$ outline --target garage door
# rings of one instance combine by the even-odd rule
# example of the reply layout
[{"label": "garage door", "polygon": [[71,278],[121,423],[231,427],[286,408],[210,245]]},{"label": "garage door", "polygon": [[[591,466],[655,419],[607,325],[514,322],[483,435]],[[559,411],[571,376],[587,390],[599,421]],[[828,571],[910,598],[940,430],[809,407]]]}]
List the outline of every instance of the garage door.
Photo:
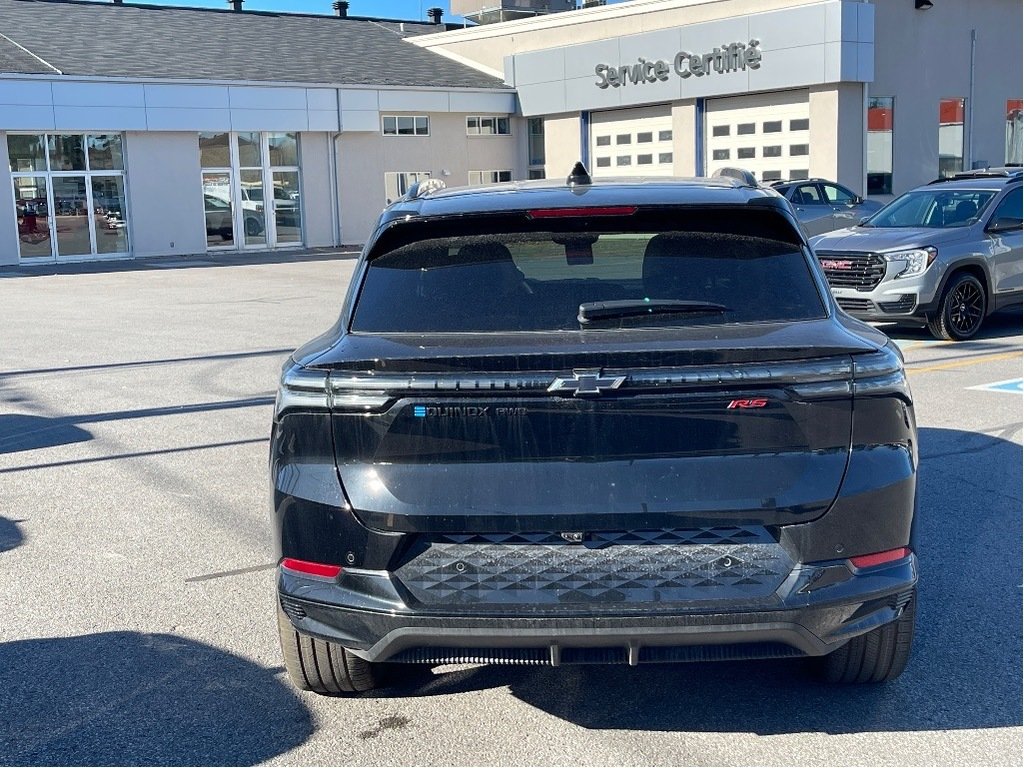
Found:
[{"label": "garage door", "polygon": [[705,129],[705,169],[709,175],[718,169],[726,166],[746,168],[762,181],[803,178],[809,178],[809,105],[807,91],[787,91],[708,100],[706,104]]},{"label": "garage door", "polygon": [[627,176],[671,176],[673,172],[673,143],[671,110],[668,105],[644,108],[592,113],[590,129],[591,139],[590,151],[592,176],[605,178]]}]

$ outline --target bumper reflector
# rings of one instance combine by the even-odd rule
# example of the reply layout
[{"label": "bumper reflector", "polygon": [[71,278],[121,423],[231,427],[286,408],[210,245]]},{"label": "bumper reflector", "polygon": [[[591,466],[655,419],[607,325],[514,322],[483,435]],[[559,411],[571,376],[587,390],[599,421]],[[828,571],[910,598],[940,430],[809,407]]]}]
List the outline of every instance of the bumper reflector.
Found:
[{"label": "bumper reflector", "polygon": [[855,567],[860,568],[875,566],[901,559],[907,556],[912,552],[908,547],[902,547],[894,549],[876,553],[849,558],[850,563]]},{"label": "bumper reflector", "polygon": [[342,570],[342,566],[317,563],[290,558],[284,558],[281,562],[281,566],[289,570],[304,574],[328,578],[336,578]]}]

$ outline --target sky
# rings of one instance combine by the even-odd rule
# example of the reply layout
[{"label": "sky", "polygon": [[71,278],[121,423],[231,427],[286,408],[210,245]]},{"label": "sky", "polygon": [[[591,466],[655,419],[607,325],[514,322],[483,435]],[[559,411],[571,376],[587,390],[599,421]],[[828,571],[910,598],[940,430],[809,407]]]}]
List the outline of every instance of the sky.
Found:
[{"label": "sky", "polygon": [[[426,19],[427,8],[440,7],[445,10],[444,21],[460,22],[462,18],[453,16],[449,13],[450,4],[448,0],[350,0],[349,15],[395,18],[406,20]],[[244,8],[251,10],[286,11],[288,12],[333,14],[332,0],[244,0]],[[128,0],[134,4],[154,4],[158,5],[224,8],[229,8],[227,0]],[[617,3],[622,0],[610,0]]]},{"label": "sky", "polygon": [[[445,21],[461,21],[448,13],[450,5],[449,0],[350,0],[349,15],[394,18],[406,20],[426,19],[426,9],[433,7],[442,7],[445,11]],[[299,13],[317,13],[330,15],[334,13],[331,0],[244,0],[244,9],[252,10],[285,11]],[[221,8],[228,9],[228,0],[128,0],[133,4],[153,4],[158,5]]]}]

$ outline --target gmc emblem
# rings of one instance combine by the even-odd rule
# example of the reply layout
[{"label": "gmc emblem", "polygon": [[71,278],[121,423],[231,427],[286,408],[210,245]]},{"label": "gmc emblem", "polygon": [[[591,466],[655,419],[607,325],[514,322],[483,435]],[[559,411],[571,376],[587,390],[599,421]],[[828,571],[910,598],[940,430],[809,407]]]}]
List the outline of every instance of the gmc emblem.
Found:
[{"label": "gmc emblem", "polygon": [[767,399],[761,398],[756,399],[741,399],[731,401],[727,407],[729,409],[739,409],[762,408],[766,406],[768,402]]},{"label": "gmc emblem", "polygon": [[850,270],[854,268],[853,262],[848,260],[844,260],[822,259],[820,262],[823,269],[844,270]]}]

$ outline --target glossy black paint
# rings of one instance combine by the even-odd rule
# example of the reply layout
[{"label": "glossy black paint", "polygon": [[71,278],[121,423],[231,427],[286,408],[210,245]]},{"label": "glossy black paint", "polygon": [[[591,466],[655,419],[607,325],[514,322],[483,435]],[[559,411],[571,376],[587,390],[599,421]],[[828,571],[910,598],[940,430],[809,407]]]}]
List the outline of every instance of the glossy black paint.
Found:
[{"label": "glossy black paint", "polygon": [[[277,586],[300,630],[336,641],[378,661],[417,646],[463,644],[498,637],[501,645],[525,646],[537,640],[595,645],[610,628],[609,642],[674,644],[782,641],[805,653],[819,654],[900,614],[895,601],[917,582],[915,557],[872,572],[854,573],[845,558],[911,545],[916,498],[917,443],[912,401],[895,348],[882,333],[840,312],[787,204],[775,193],[725,182],[597,184],[578,192],[547,184],[442,193],[394,205],[385,212],[357,267],[341,315],[333,328],[294,352],[292,366],[326,375],[334,408],[292,409],[275,418],[270,464],[279,555],[343,566],[338,580],[311,579],[282,569]],[[527,210],[627,204],[677,208],[690,225],[769,231],[803,247],[828,316],[814,321],[553,333],[370,336],[346,331],[368,258],[402,243],[460,228],[531,227]],[[416,607],[391,576],[420,534],[444,532],[613,531],[748,523],[766,526],[797,566],[770,603],[723,608],[712,600],[697,601],[665,618],[639,618],[636,614],[659,610],[657,605],[618,606],[609,624],[569,608],[531,625],[523,613],[457,618]],[[545,390],[554,379],[584,369],[624,376],[622,387],[594,399],[554,396]],[[347,396],[378,395],[380,405],[345,406]],[[728,408],[733,400],[765,399],[763,409]],[[439,409],[436,421],[414,415],[416,407]],[[590,226],[584,218],[563,221],[566,228]]]}]

